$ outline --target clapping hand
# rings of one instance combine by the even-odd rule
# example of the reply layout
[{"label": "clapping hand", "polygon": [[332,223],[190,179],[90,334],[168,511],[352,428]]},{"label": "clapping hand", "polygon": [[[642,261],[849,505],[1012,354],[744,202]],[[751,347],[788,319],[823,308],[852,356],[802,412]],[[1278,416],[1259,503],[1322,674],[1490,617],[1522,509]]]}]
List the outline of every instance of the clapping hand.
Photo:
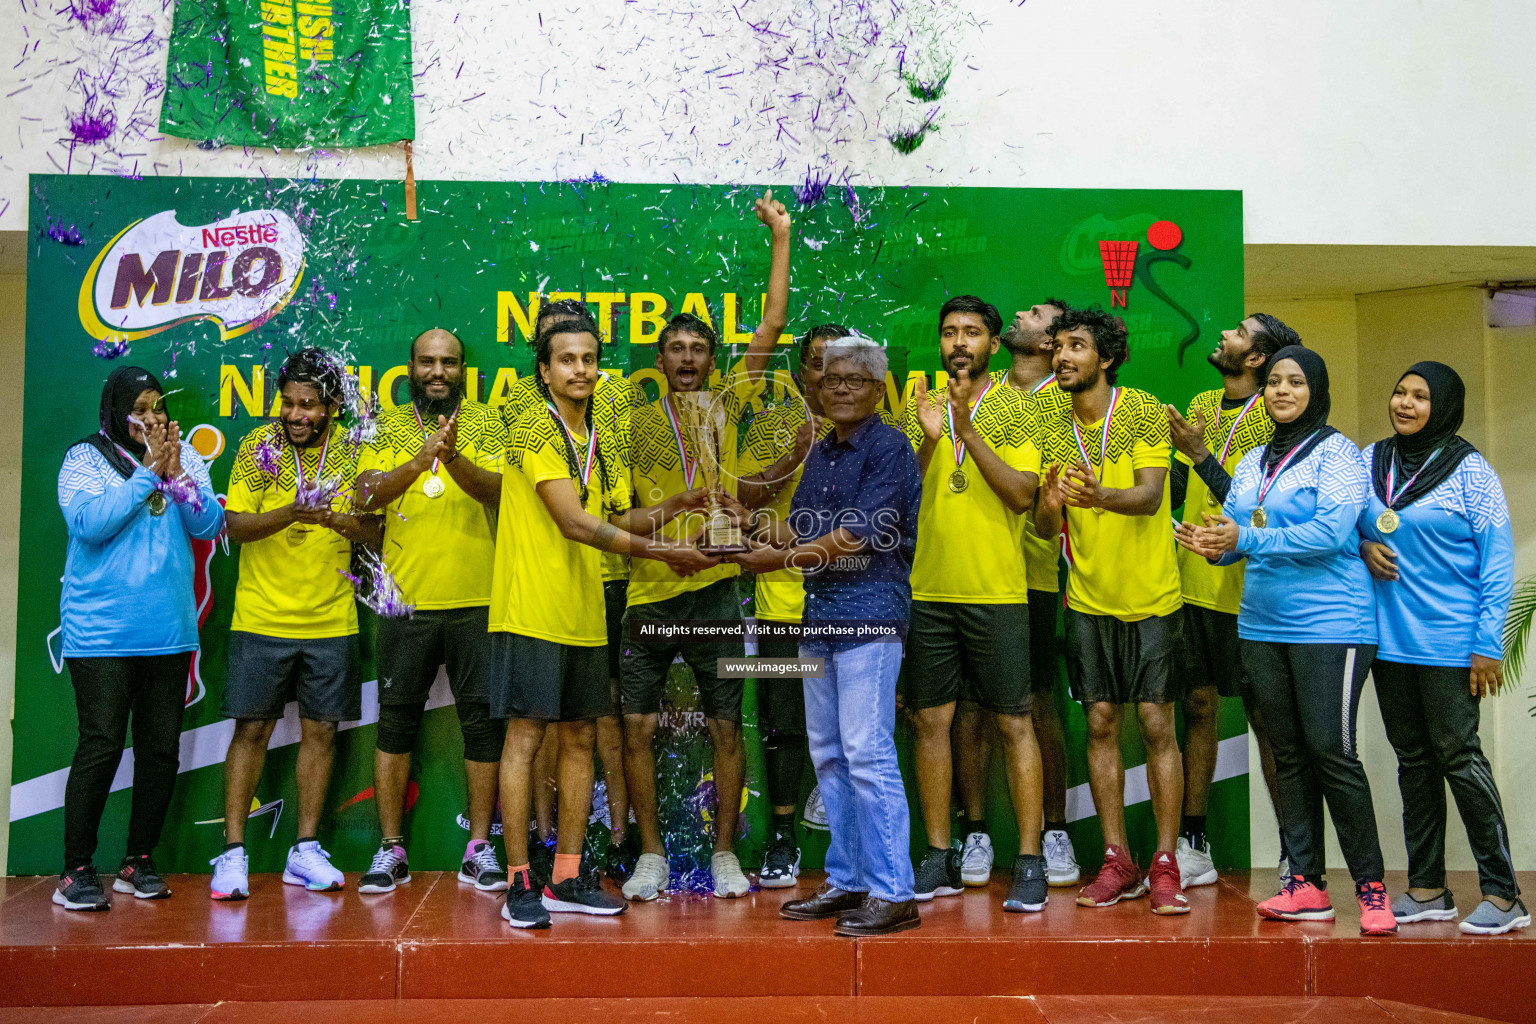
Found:
[{"label": "clapping hand", "polygon": [[911,401],[915,403],[916,414],[925,437],[931,441],[935,441],[942,435],[943,419],[941,411],[929,398],[926,376],[918,378]]},{"label": "clapping hand", "polygon": [[1201,409],[1194,409],[1195,423],[1191,424],[1171,405],[1164,406],[1168,418],[1172,443],[1177,450],[1189,458],[1195,465],[1200,463],[1211,454],[1204,442],[1206,422]]}]

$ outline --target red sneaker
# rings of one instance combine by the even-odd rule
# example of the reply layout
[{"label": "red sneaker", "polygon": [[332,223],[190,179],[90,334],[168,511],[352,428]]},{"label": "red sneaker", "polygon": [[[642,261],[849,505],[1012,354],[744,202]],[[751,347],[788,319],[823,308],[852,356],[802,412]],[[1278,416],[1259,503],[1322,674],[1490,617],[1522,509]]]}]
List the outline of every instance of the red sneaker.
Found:
[{"label": "red sneaker", "polygon": [[1260,916],[1274,920],[1295,921],[1332,920],[1335,915],[1327,893],[1297,876],[1291,876],[1278,894],[1258,904],[1257,909]]},{"label": "red sneaker", "polygon": [[1112,905],[1123,899],[1137,898],[1145,894],[1147,890],[1139,870],[1123,847],[1111,845],[1106,850],[1104,864],[1095,880],[1081,890],[1077,898],[1078,905],[1093,907],[1103,907]]},{"label": "red sneaker", "polygon": [[1149,874],[1152,913],[1162,915],[1184,914],[1190,912],[1190,905],[1182,890],[1180,869],[1173,853],[1159,851],[1154,857]]},{"label": "red sneaker", "polygon": [[1398,926],[1390,907],[1387,895],[1382,882],[1368,882],[1357,885],[1357,898],[1361,911],[1360,932],[1365,935],[1389,935],[1397,932]]}]

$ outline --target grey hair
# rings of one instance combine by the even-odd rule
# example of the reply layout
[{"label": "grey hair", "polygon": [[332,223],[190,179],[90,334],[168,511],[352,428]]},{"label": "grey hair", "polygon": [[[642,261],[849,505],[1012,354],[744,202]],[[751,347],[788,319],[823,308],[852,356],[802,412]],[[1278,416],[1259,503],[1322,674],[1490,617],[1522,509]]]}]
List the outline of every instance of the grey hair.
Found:
[{"label": "grey hair", "polygon": [[851,335],[829,341],[823,355],[823,367],[829,367],[834,360],[842,359],[852,362],[877,382],[885,379],[888,369],[888,358],[883,346],[874,340],[858,335]]}]

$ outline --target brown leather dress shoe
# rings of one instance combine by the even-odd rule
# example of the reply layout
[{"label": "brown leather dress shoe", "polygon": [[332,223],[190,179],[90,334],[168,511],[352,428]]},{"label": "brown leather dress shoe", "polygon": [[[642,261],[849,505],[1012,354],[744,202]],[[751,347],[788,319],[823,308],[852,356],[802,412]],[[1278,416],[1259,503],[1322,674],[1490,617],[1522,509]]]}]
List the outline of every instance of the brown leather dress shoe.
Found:
[{"label": "brown leather dress shoe", "polygon": [[780,906],[780,916],[794,920],[814,920],[837,916],[858,909],[864,905],[867,893],[843,891],[827,881],[811,897],[787,902]]},{"label": "brown leather dress shoe", "polygon": [[890,902],[870,896],[860,909],[847,912],[838,919],[834,932],[838,935],[860,937],[884,935],[919,927],[920,919],[915,899],[902,902]]}]

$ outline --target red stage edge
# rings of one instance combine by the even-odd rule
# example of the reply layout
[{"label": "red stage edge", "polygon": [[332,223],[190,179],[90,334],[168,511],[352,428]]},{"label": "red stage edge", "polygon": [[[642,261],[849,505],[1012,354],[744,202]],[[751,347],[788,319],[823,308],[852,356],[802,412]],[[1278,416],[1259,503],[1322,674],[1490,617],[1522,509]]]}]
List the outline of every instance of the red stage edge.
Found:
[{"label": "red stage edge", "polygon": [[[854,941],[833,936],[829,922],[786,922],[774,912],[795,891],[761,892],[733,901],[686,897],[634,905],[618,919],[557,915],[550,931],[517,933],[499,919],[499,898],[458,882],[452,873],[417,872],[414,882],[384,896],[359,896],[354,875],[343,893],[315,894],[257,875],[250,901],[217,904],[207,898],[207,875],[174,876],[169,901],[139,901],[118,894],[107,914],[70,913],[51,904],[52,878],[8,878],[0,890],[0,1006],[62,1006],[330,1000],[753,997],[1280,997],[1288,1000],[1353,997],[1536,1024],[1536,936],[1526,932],[1491,938],[1461,936],[1453,922],[1405,926],[1396,937],[1361,938],[1351,886],[1335,882],[1336,922],[1293,925],[1260,920],[1253,905],[1275,887],[1269,875],[1232,874],[1213,886],[1189,890],[1193,912],[1178,918],[1154,918],[1144,898],[1101,910],[1075,906],[1075,889],[1055,890],[1043,915],[1003,913],[1004,881],[924,905],[922,928],[892,937]],[[1476,876],[1456,873],[1450,881],[1464,913],[1477,901]],[[1387,879],[1394,892],[1406,883],[1400,875]]]}]

